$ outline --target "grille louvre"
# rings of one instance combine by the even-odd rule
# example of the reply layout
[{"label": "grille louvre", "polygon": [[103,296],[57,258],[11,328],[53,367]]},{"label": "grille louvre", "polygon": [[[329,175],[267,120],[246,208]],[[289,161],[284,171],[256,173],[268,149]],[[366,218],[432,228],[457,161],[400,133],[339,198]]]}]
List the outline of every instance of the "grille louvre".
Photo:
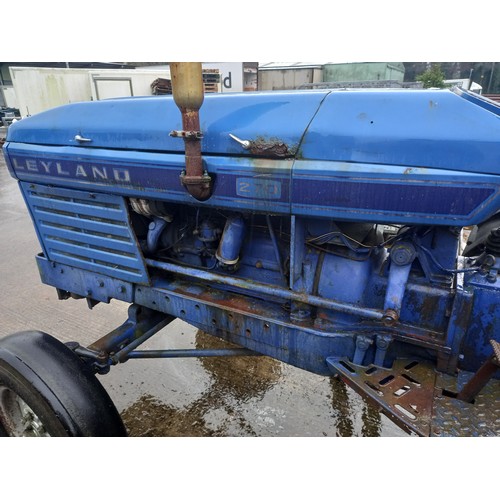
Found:
[{"label": "grille louvre", "polygon": [[21,182],[21,187],[34,221],[42,247],[49,260],[100,273],[115,278],[122,279],[135,283],[147,284],[149,280],[144,261],[131,227],[124,199],[118,196],[30,184]]}]

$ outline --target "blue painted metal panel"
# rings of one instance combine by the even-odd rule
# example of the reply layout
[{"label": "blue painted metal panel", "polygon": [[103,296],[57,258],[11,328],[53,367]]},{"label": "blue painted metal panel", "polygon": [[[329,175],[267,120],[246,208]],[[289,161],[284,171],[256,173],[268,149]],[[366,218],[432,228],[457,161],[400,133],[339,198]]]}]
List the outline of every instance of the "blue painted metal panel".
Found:
[{"label": "blue painted metal panel", "polygon": [[473,300],[472,311],[469,324],[461,345],[461,352],[464,358],[459,362],[459,366],[466,370],[474,370],[474,365],[477,359],[489,357],[492,353],[492,349],[490,344],[490,340],[500,341],[500,279],[492,283],[488,281],[487,277],[475,273],[467,279],[465,279],[464,285],[466,289],[473,290]]},{"label": "blue painted metal panel", "polygon": [[113,298],[124,301],[129,303],[133,302],[133,294],[134,286],[126,276],[125,280],[114,278],[68,265],[50,261],[43,255],[37,255],[36,260],[42,283],[76,294],[89,297],[95,300],[107,303]]},{"label": "blue painted metal panel", "polygon": [[[440,334],[444,337],[448,323],[449,315],[449,311],[453,304],[453,297],[450,292],[453,290],[449,287],[430,286],[427,284],[409,281],[406,287],[401,310],[400,321],[405,324],[413,324],[433,332],[436,337]],[[364,304],[372,308],[383,308],[387,290],[387,277],[375,273],[370,275],[370,280],[364,295]]]},{"label": "blue painted metal panel", "polygon": [[63,263],[82,269],[93,271],[115,278],[123,279],[135,283],[149,283],[149,278],[141,252],[131,228],[124,199],[118,196],[92,193],[30,184],[21,182],[21,187],[35,225],[44,252],[51,261]]},{"label": "blue painted metal panel", "polygon": [[477,94],[473,92],[469,92],[457,87],[453,91],[458,95],[459,95],[465,99],[477,105],[482,107],[500,117],[500,105],[496,102],[481,95]]},{"label": "blue painted metal panel", "polygon": [[[287,214],[310,215],[348,220],[360,219],[377,222],[471,225],[485,220],[500,209],[499,187],[500,155],[500,116],[466,93],[461,96],[449,91],[376,91],[300,92],[249,94],[209,97],[204,105],[204,166],[215,181],[213,194],[206,206]],[[64,186],[105,191],[102,186],[112,186],[117,194],[154,198],[185,203],[197,203],[181,186],[179,176],[185,165],[182,154],[161,154],[156,151],[182,152],[182,141],[167,136],[168,130],[180,127],[172,99],[144,98],[114,100],[65,106],[18,122],[9,130],[8,163],[20,179],[41,182],[56,182]],[[252,159],[243,157],[250,154],[228,136],[229,131],[246,139],[257,139],[262,136],[279,138],[296,148],[307,128],[293,171],[293,184],[290,188],[291,160]],[[75,132],[83,134],[82,123],[96,134],[89,146],[77,147],[71,135]]]},{"label": "blue painted metal panel", "polygon": [[[344,301],[352,303],[361,304],[363,297],[372,269],[372,261],[368,259],[363,261],[350,261],[349,266],[345,266],[345,258],[330,254],[325,256],[321,271],[321,275],[318,285],[318,295],[324,297],[330,297],[336,300]],[[350,286],[344,286],[347,282]]]},{"label": "blue painted metal panel", "polygon": [[[43,282],[74,293],[83,294],[90,290],[92,298],[107,301],[111,298],[117,298],[176,316],[208,332],[253,350],[310,371],[324,375],[328,374],[325,361],[329,355],[344,356],[351,359],[354,354],[357,338],[371,337],[384,330],[383,326],[375,324],[343,324],[338,323],[298,324],[291,321],[288,311],[275,301],[248,297],[217,289],[212,285],[208,287],[201,284],[174,279],[153,278],[152,286],[134,285],[109,278],[101,279],[100,275],[86,270],[80,270],[61,264],[53,265],[40,255],[37,259]],[[414,337],[410,343],[392,343],[391,361],[397,355],[421,352]],[[365,362],[369,362],[375,356],[375,342],[366,354]]]},{"label": "blue painted metal panel", "polygon": [[311,216],[326,217],[339,220],[360,220],[378,222],[454,225],[463,226],[480,222],[496,213],[500,208],[500,175],[486,175],[447,170],[398,166],[307,160],[296,160],[293,169],[291,195],[291,213]]},{"label": "blue painted metal panel", "polygon": [[[184,167],[184,156],[179,154],[154,153],[135,151],[117,151],[98,149],[84,151],[75,147],[58,147],[21,144],[10,144],[7,150],[15,177],[21,180],[47,184],[56,184],[66,187],[103,192],[109,192],[111,185],[115,194],[144,198],[148,197],[168,201],[191,204],[199,202],[189,195],[180,182],[180,174]],[[236,209],[290,214],[289,189],[292,160],[272,160],[231,157],[205,157],[204,166],[215,179],[213,195],[202,205]]]},{"label": "blue painted metal panel", "polygon": [[[500,210],[500,176],[464,173],[458,171],[321,161],[255,159],[231,157],[206,157],[205,162],[206,169],[216,178],[213,195],[202,205],[254,211],[315,216],[351,220],[365,220],[378,222],[438,224],[463,226],[480,222]],[[112,185],[114,193],[128,196],[157,198],[166,201],[186,203],[199,203],[186,192],[178,178],[184,166],[184,157],[180,155],[132,151],[86,150],[83,154],[79,148],[10,144],[7,151],[16,176],[21,180],[45,183],[55,183],[68,187],[106,192]],[[293,164],[293,181],[290,189],[292,166]]]},{"label": "blue painted metal panel", "polygon": [[377,90],[359,91],[336,91],[328,95],[307,131],[298,154],[301,158],[313,160],[329,160],[415,167],[423,167],[491,174],[500,174],[500,116],[449,90],[424,91],[420,90]]},{"label": "blue painted metal panel", "polygon": [[[102,244],[102,236],[94,234],[88,231],[82,232],[73,230],[67,227],[61,229],[53,220],[47,220],[41,223],[41,227],[43,227],[45,236],[47,240],[60,241],[66,239],[68,236],[68,231],[71,231],[71,241],[75,244],[83,245],[98,246]],[[127,254],[131,256],[135,256],[136,246],[133,242],[128,239],[114,239],[111,234],[106,240],[106,246],[109,251],[123,254]],[[83,228],[78,222],[80,231]],[[101,226],[101,230],[106,229]],[[59,217],[59,221],[63,220]]]},{"label": "blue painted metal panel", "polygon": [[326,362],[327,353],[353,353],[354,341],[351,335],[321,331],[291,323],[288,315],[278,303],[249,298],[242,300],[231,294],[222,294],[216,290],[208,290],[204,287],[176,281],[157,280],[152,287],[144,287],[136,288],[134,299],[135,303],[143,305],[152,304],[161,311],[176,315],[180,313],[180,318],[208,333],[212,334],[247,348],[290,364],[323,375],[329,374]]},{"label": "blue painted metal panel", "polygon": [[[298,158],[447,169],[480,173],[498,174],[500,166],[500,146],[498,142],[500,116],[481,100],[463,91],[459,94],[446,90],[439,91],[383,90],[281,92],[207,95],[201,111],[202,151],[204,155],[227,155],[252,156],[252,150],[246,150],[229,137],[229,133],[250,141],[277,139],[286,144],[292,153],[299,147]],[[75,103],[43,112],[13,124],[9,129],[7,138],[9,142],[46,145],[77,146],[80,151],[97,148],[174,152],[181,153],[184,149],[183,140],[168,136],[170,131],[181,129],[181,116],[170,96],[159,97],[116,99],[95,102]],[[77,133],[93,140],[81,145],[74,139]]]},{"label": "blue painted metal panel", "polygon": [[91,220],[86,220],[79,218],[77,214],[60,214],[45,212],[43,217],[43,221],[40,222],[40,227],[49,228],[60,227],[69,228],[73,227],[77,231],[81,230],[85,235],[97,233],[98,234],[106,234],[116,238],[124,238],[128,240],[130,236],[130,232],[128,227],[120,225],[109,224],[105,221]]},{"label": "blue painted metal panel", "polygon": [[[82,149],[102,148],[153,151],[184,152],[184,140],[168,136],[172,130],[182,130],[181,115],[171,96],[157,96],[106,100],[91,102],[75,103],[46,111],[22,120],[9,127],[7,140],[12,142],[50,145],[80,146],[75,139],[77,133],[93,141],[80,145]],[[227,154],[247,156],[251,154],[229,137],[229,132],[245,140],[253,140],[278,138],[292,149],[297,148],[305,130],[328,91],[312,92],[266,92],[237,94],[216,94],[206,95],[200,113],[200,123],[203,134],[202,154]]]}]

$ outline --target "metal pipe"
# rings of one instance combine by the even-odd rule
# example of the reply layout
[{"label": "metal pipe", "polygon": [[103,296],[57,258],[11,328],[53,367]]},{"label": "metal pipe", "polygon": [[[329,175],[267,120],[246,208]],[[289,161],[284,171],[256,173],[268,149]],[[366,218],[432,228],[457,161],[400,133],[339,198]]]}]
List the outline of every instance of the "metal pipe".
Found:
[{"label": "metal pipe", "polygon": [[393,338],[389,335],[376,335],[376,349],[374,361],[373,363],[374,365],[383,367],[387,351]]},{"label": "metal pipe", "polygon": [[403,298],[411,269],[411,263],[404,266],[391,265],[389,273],[385,299],[384,305],[385,313],[384,321],[390,324],[395,321],[398,321],[402,305]]},{"label": "metal pipe", "polygon": [[385,311],[384,316],[384,322],[389,325],[399,320],[402,303],[412,264],[416,257],[416,251],[414,245],[408,241],[401,241],[394,244],[390,251],[391,264],[389,271],[384,307]]},{"label": "metal pipe", "polygon": [[205,350],[197,349],[160,350],[135,351],[129,352],[126,359],[139,359],[162,358],[174,358],[197,357],[207,357],[230,356],[260,356],[260,354],[250,350],[242,348],[238,348],[234,349],[209,349]]},{"label": "metal pipe", "polygon": [[373,343],[373,339],[365,336],[358,336],[356,339],[356,346],[355,351],[352,362],[357,365],[362,365],[365,356],[367,351]]},{"label": "metal pipe", "polygon": [[262,284],[251,281],[238,278],[169,263],[146,259],[146,264],[155,268],[192,278],[199,279],[203,281],[214,282],[239,288],[260,294],[303,303],[357,316],[370,319],[381,320],[385,314],[382,311],[331,300],[316,296],[297,292],[279,287],[269,284]]},{"label": "metal pipe", "polygon": [[157,327],[157,331],[176,318],[162,313],[141,307],[134,304],[129,307],[127,321],[103,337],[91,344],[88,349],[107,354],[118,350],[120,345],[135,341],[136,339],[143,338],[143,332],[148,332]]},{"label": "metal pipe", "polygon": [[199,111],[204,99],[204,93],[201,63],[173,62],[170,66],[173,98],[181,113],[183,130],[170,132],[173,137],[182,136],[185,144],[185,171],[181,175],[181,182],[193,197],[201,201],[208,199],[211,194],[211,178],[203,168],[201,153],[201,135],[199,115]]},{"label": "metal pipe", "polygon": [[282,277],[286,280],[283,267],[281,255],[277,239],[272,225],[271,218],[269,214],[267,214],[266,217],[267,224],[270,235],[273,245],[276,258],[279,268]]},{"label": "metal pipe", "polygon": [[457,399],[468,403],[472,403],[474,399],[486,385],[500,367],[494,355],[487,359],[472,378],[467,383],[457,395]]},{"label": "metal pipe", "polygon": [[130,352],[150,338],[159,331],[166,326],[171,322],[173,318],[171,316],[167,316],[163,321],[161,321],[149,330],[144,333],[143,335],[131,342],[126,346],[111,356],[111,360],[115,363],[123,362],[127,360]]},{"label": "metal pipe", "polygon": [[235,216],[227,219],[224,230],[220,239],[220,242],[217,250],[215,256],[220,262],[226,265],[235,265],[238,261],[241,248],[245,234],[245,220],[240,216]]}]

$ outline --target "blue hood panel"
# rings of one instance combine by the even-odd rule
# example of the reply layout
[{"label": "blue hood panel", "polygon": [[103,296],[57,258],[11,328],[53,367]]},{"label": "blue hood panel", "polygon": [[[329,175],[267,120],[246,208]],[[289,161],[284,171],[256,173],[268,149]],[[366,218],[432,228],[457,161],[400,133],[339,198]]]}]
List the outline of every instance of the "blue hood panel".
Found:
[{"label": "blue hood panel", "polygon": [[486,102],[468,93],[458,94],[448,90],[425,91],[419,90],[373,90],[369,91],[336,91],[328,95],[308,130],[299,153],[303,159],[401,166],[434,168],[475,173],[500,174],[500,107],[491,101],[488,107]]},{"label": "blue hood panel", "polygon": [[[500,211],[500,121],[499,106],[468,92],[408,90],[302,91],[207,95],[200,111],[203,165],[214,179],[213,192],[204,205],[235,210],[322,217],[334,220],[344,220],[465,226],[482,222]],[[184,140],[169,136],[169,131],[181,129],[181,116],[171,97],[131,98],[72,104],[44,112],[10,126],[4,150],[12,175],[22,181],[138,197],[147,197],[178,203],[198,203],[180,183],[180,174],[185,167]],[[265,146],[260,149],[243,149],[229,134]],[[74,140],[77,133],[92,141],[80,145]],[[279,144],[279,149],[268,148],[268,144]]]},{"label": "blue hood panel", "polygon": [[[230,133],[243,140],[258,141],[278,141],[287,145],[291,157],[295,154],[302,159],[435,168],[493,174],[500,173],[500,106],[464,91],[378,90],[265,92],[234,94],[207,94],[199,114],[203,134],[202,153],[212,155],[233,155],[256,156],[229,137]],[[11,125],[7,138],[8,142],[64,146],[79,146],[87,148],[128,149],[147,151],[184,152],[183,139],[168,136],[172,130],[182,130],[181,116],[171,96],[113,99],[94,102],[73,103],[38,114]],[[77,134],[93,140],[83,145],[74,140]]]},{"label": "blue hood panel", "polygon": [[[9,129],[8,142],[63,146],[81,146],[87,148],[126,149],[147,151],[184,152],[184,143],[182,139],[169,136],[172,130],[182,130],[181,115],[171,96],[158,96],[114,99],[92,102],[76,103],[52,109],[17,122]],[[272,92],[268,93],[226,94],[206,94],[200,113],[200,122],[203,135],[202,150],[203,154],[242,155],[250,156],[251,152],[245,150],[235,141],[229,137],[230,133],[244,140],[257,141],[276,140],[287,145],[290,151],[296,152],[305,130],[328,92]],[[80,144],[74,139],[77,134],[90,139],[90,143]]]}]

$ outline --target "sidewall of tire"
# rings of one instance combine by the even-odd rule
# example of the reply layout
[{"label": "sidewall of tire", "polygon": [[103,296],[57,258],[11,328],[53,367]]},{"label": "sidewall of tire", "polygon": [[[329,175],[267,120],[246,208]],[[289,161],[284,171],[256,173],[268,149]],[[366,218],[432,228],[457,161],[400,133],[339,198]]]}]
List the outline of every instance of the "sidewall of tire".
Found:
[{"label": "sidewall of tire", "polygon": [[[36,380],[37,377],[35,373],[28,374],[28,380],[21,375],[19,370],[26,372],[28,367],[19,366],[16,358],[7,363],[5,359],[0,359],[0,386],[5,386],[20,397],[33,411],[43,424],[45,429],[50,436],[57,437],[62,437],[69,436],[76,433],[76,429],[73,423],[62,407],[57,408],[57,400],[48,387],[40,380]],[[0,422],[0,436],[8,436],[7,430],[3,429]],[[52,404],[47,401],[51,400]]]},{"label": "sidewall of tire", "polygon": [[29,405],[42,421],[50,435],[85,436],[126,436],[126,431],[118,412],[111,399],[90,368],[72,351],[62,343],[50,335],[37,331],[17,333],[0,340],[0,378],[4,379],[3,384],[12,389]]}]

